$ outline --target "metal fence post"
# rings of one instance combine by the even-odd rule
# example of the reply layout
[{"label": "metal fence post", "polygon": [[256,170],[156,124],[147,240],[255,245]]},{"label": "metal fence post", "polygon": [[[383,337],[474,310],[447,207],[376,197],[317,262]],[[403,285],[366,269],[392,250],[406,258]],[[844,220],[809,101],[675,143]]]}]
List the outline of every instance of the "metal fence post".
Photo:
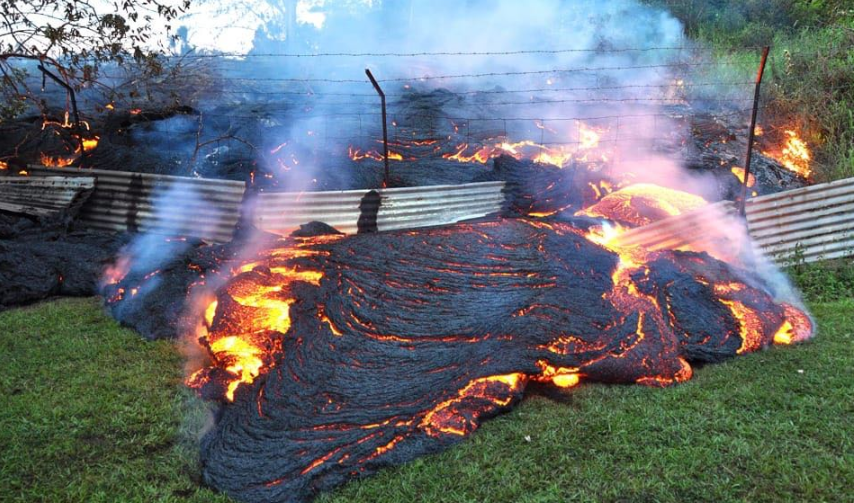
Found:
[{"label": "metal fence post", "polygon": [[383,129],[384,169],[383,186],[387,188],[389,180],[389,168],[388,145],[387,120],[386,107],[386,100],[385,95],[381,88],[369,69],[364,70],[381,99]]},{"label": "metal fence post", "polygon": [[750,128],[748,134],[747,150],[746,155],[744,171],[744,177],[742,181],[742,191],[739,203],[739,213],[743,218],[746,214],[746,203],[748,186],[752,156],[752,151],[755,138],[755,134],[761,85],[765,67],[770,48],[767,46],[763,48],[760,64],[756,78],[755,89],[751,120]]}]

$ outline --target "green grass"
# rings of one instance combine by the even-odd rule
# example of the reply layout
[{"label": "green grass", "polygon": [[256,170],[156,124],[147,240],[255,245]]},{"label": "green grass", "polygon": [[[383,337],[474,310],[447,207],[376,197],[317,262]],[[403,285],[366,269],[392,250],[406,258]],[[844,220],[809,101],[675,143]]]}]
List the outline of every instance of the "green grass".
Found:
[{"label": "green grass", "polygon": [[0,501],[104,502],[123,501],[212,501],[213,492],[198,489],[197,456],[190,430],[200,422],[203,408],[198,404],[193,405],[188,393],[180,388],[183,358],[171,342],[147,342],[130,330],[124,329],[104,314],[96,299],[65,299],[0,313],[0,353],[3,357],[0,385],[3,396],[0,411]]},{"label": "green grass", "polygon": [[[853,501],[854,479],[854,381],[850,376],[854,360],[854,299],[812,305],[821,332],[814,341],[798,347],[777,348],[697,370],[693,381],[665,390],[628,386],[584,385],[560,400],[533,395],[510,413],[490,421],[466,441],[444,453],[419,459],[320,496],[319,502],[475,501],[612,501],[616,502],[749,501]],[[4,356],[0,422],[0,501],[227,501],[224,497],[198,486],[196,435],[204,422],[204,407],[180,389],[182,358],[175,346],[167,342],[149,343],[107,318],[94,299],[63,299],[0,314],[0,347]]]}]

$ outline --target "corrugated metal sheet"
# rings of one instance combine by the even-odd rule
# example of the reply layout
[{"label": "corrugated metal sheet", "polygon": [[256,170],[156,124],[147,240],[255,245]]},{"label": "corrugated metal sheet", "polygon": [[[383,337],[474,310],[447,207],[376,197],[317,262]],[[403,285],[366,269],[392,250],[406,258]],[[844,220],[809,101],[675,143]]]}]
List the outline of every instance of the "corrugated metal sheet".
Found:
[{"label": "corrugated metal sheet", "polygon": [[[31,175],[94,178],[95,189],[81,210],[80,216],[83,223],[94,229],[123,231],[127,230],[193,236],[216,242],[230,241],[241,213],[245,184],[241,182],[97,170],[58,169],[30,166]],[[367,190],[289,193],[260,193],[251,219],[261,230],[285,234],[310,221],[322,221],[346,233],[357,233],[359,216],[374,213],[378,231],[445,225],[486,216],[500,211],[504,201],[503,181],[471,184],[384,189],[378,189],[372,200]],[[854,182],[853,178],[750,199],[747,206],[747,221],[749,232],[763,250],[777,262],[786,262],[796,256],[807,262],[854,255]],[[721,203],[699,211],[665,220],[624,233],[619,239],[622,244],[646,246],[653,249],[670,248],[709,239],[708,211],[731,215],[734,209],[731,203]],[[72,194],[72,186],[85,187],[90,181],[77,182],[8,177],[0,201],[8,207],[30,206],[35,214],[43,209],[61,208]],[[19,188],[25,184],[59,188],[36,198]]]},{"label": "corrugated metal sheet", "polygon": [[83,192],[94,188],[94,177],[76,177],[50,176],[48,177],[0,177],[0,210],[38,216],[47,216],[69,208],[76,202]]},{"label": "corrugated metal sheet", "polygon": [[796,258],[808,262],[854,255],[854,178],[837,181],[754,198],[748,201],[746,210],[749,232],[766,254],[781,264]]},{"label": "corrugated metal sheet", "polygon": [[674,249],[689,245],[702,249],[720,244],[727,237],[720,232],[719,225],[722,219],[733,218],[738,213],[734,203],[727,201],[713,204],[682,215],[672,217],[641,227],[628,230],[618,236],[615,241],[620,246],[641,246],[651,250]]},{"label": "corrugated metal sheet", "polygon": [[150,232],[159,234],[192,236],[214,242],[226,242],[231,240],[239,218],[246,184],[238,181],[214,180],[102,170],[59,169],[31,166],[27,169],[31,175],[56,175],[93,177],[95,181],[95,190],[81,209],[80,218],[82,224],[92,229],[108,231],[129,231]]},{"label": "corrugated metal sheet", "polygon": [[377,189],[379,203],[369,195],[369,190],[356,190],[329,192],[280,193],[259,193],[253,220],[255,226],[263,230],[280,234],[286,234],[310,221],[321,221],[345,233],[352,234],[357,232],[360,215],[376,211],[377,230],[382,231],[442,225],[478,218],[500,211],[504,200],[503,190],[505,182],[487,182],[461,185],[446,185],[403,188]]}]

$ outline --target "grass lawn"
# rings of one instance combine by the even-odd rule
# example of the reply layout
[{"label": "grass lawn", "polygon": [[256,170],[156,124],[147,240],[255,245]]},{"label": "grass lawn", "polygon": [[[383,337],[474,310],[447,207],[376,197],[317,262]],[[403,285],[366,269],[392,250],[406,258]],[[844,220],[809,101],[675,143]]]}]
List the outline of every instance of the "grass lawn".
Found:
[{"label": "grass lawn", "polygon": [[[478,501],[853,501],[854,491],[854,299],[812,305],[821,332],[815,341],[798,347],[779,348],[699,369],[688,383],[666,390],[627,386],[586,385],[568,394],[563,401],[533,395],[510,413],[490,421],[465,442],[440,455],[423,458],[320,496],[319,502]],[[2,407],[0,411],[0,501],[199,501],[229,501],[198,485],[196,437],[206,418],[204,406],[181,388],[182,356],[170,342],[147,343],[103,314],[96,299],[62,299],[0,314],[0,334]]]}]

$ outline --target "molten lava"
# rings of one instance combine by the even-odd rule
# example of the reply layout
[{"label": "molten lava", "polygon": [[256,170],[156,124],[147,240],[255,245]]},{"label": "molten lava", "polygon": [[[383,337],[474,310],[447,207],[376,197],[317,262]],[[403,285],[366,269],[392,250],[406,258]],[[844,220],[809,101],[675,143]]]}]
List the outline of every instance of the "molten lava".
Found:
[{"label": "molten lava", "polygon": [[[739,182],[743,184],[745,181],[745,169],[738,167],[732,167],[731,171],[735,177],[739,180]],[[748,177],[747,186],[751,187],[755,186],[756,181],[753,174],[749,174]]]},{"label": "molten lava", "polygon": [[775,344],[792,344],[812,336],[810,316],[792,305],[775,300],[761,278],[702,252],[646,249],[619,245],[614,237],[624,230],[703,207],[702,197],[642,183],[615,190],[573,216],[565,211],[549,219],[518,218],[413,231],[287,239],[234,271],[234,277],[206,303],[199,340],[210,356],[210,363],[187,380],[203,396],[226,403],[217,425],[204,440],[202,451],[205,481],[241,499],[307,499],[316,491],[414,457],[443,449],[474,432],[482,421],[514,405],[531,382],[566,390],[585,382],[630,383],[659,387],[690,380],[694,364],[716,362]]},{"label": "molten lava", "polygon": [[[229,308],[225,310],[217,310],[221,302],[215,298],[209,302],[205,310],[204,323],[198,334],[200,344],[208,349],[213,365],[199,370],[188,378],[187,383],[190,387],[199,388],[211,385],[212,380],[224,390],[224,398],[232,402],[236,390],[240,384],[250,384],[262,371],[273,366],[273,353],[278,348],[269,333],[287,333],[291,326],[290,307],[296,300],[289,289],[294,282],[304,282],[317,286],[322,278],[322,272],[287,266],[262,265],[258,262],[250,262],[237,269],[238,276],[225,287]],[[302,242],[291,248],[272,250],[267,257],[271,261],[280,261],[301,257],[312,257],[316,252],[305,248],[307,242]]]},{"label": "molten lava", "polygon": [[675,216],[704,207],[708,204],[703,198],[695,195],[651,184],[635,184],[606,195],[597,203],[575,214],[597,218],[606,218],[612,221],[632,227],[639,227],[670,216]]},{"label": "molten lava", "polygon": [[[505,136],[482,139],[477,142],[466,141],[459,143],[450,143],[452,136],[448,137],[448,145],[438,145],[438,140],[432,139],[390,141],[390,145],[406,149],[417,147],[434,147],[427,155],[440,154],[443,159],[464,163],[472,163],[487,164],[490,160],[503,156],[510,156],[518,160],[527,159],[539,164],[555,166],[561,168],[573,161],[590,162],[594,158],[606,163],[611,154],[609,150],[600,148],[601,137],[608,130],[592,127],[578,121],[577,139],[571,142],[568,136],[565,144],[548,145],[529,140],[511,141]],[[366,159],[382,161],[384,156],[376,150],[364,150],[352,146],[348,147],[348,157],[356,162]],[[389,151],[389,160],[418,160],[416,156],[405,156],[399,152]],[[537,127],[555,134],[556,132],[548,128],[538,121],[534,121]],[[455,125],[455,133],[459,132],[458,126]]]}]

